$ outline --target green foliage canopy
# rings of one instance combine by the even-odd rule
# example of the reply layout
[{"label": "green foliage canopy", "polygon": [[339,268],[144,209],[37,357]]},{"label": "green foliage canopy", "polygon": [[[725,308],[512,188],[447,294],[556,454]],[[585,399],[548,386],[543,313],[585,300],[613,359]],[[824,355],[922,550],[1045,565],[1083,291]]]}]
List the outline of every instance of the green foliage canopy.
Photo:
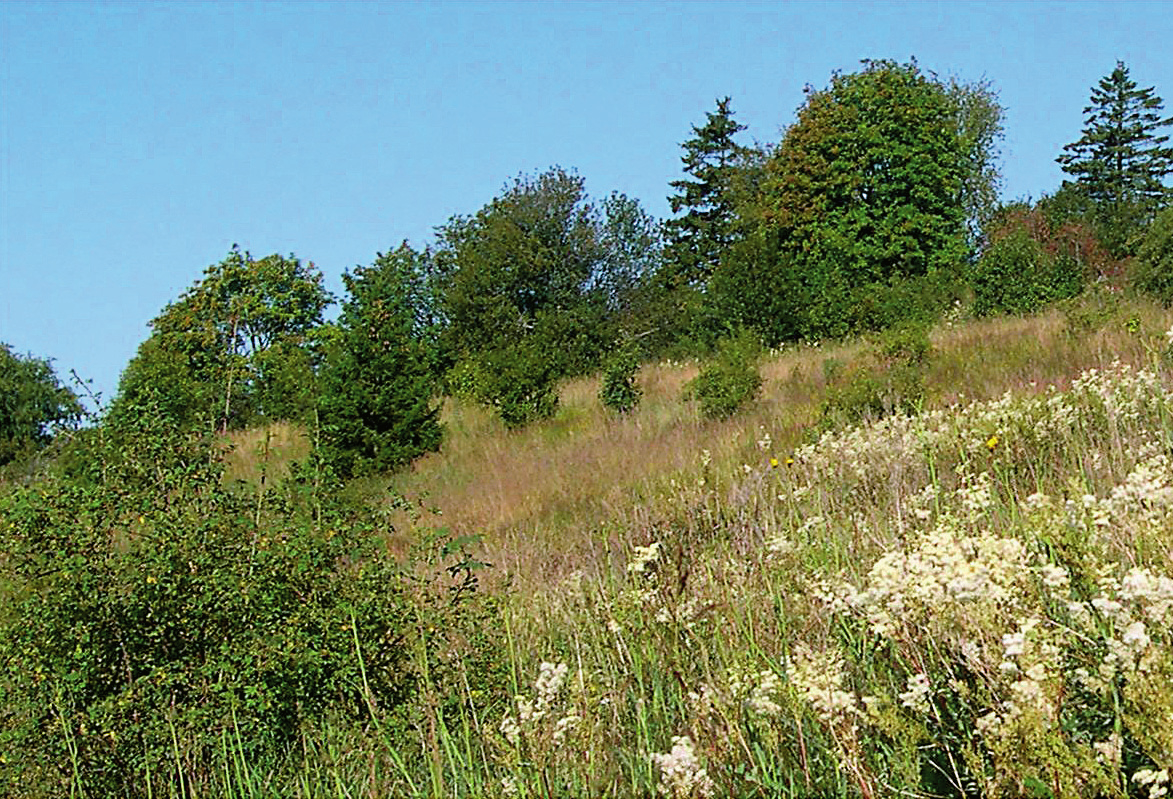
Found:
[{"label": "green foliage canopy", "polygon": [[49,360],[14,354],[8,344],[0,343],[0,466],[49,443],[53,426],[78,422],[82,408],[75,394],[59,383]]},{"label": "green foliage canopy", "polygon": [[562,375],[580,373],[596,366],[625,319],[630,323],[636,299],[660,260],[657,224],[636,202],[616,192],[598,205],[587,196],[582,178],[557,166],[535,177],[521,177],[472,217],[455,217],[439,229],[435,263],[436,307],[444,323],[442,341],[447,359],[461,364],[462,374],[469,374],[475,396],[495,407],[512,426],[552,413],[557,404],[552,385]]},{"label": "green foliage canopy", "polygon": [[1140,290],[1153,296],[1167,306],[1173,306],[1173,204],[1161,211],[1150,226],[1138,250],[1132,276],[1134,285]]},{"label": "green foliage canopy", "polygon": [[742,210],[749,233],[733,247],[714,280],[719,301],[732,321],[753,325],[769,343],[801,336],[816,338],[890,325],[906,317],[929,313],[960,278],[969,251],[967,214],[977,215],[987,202],[997,175],[992,163],[1002,115],[988,87],[949,85],[922,73],[915,63],[902,65],[889,61],[866,61],[862,72],[834,75],[828,88],[810,92],[797,120],[765,165],[758,193]]},{"label": "green foliage canopy", "polygon": [[153,332],[124,372],[110,416],[117,421],[125,411],[153,397],[168,417],[189,428],[215,419],[221,429],[240,427],[257,418],[289,418],[305,407],[309,397],[290,402],[313,385],[313,337],[332,298],[323,286],[321,273],[292,256],[271,255],[258,260],[234,247],[225,260],[208,268],[201,279],[150,323]]}]

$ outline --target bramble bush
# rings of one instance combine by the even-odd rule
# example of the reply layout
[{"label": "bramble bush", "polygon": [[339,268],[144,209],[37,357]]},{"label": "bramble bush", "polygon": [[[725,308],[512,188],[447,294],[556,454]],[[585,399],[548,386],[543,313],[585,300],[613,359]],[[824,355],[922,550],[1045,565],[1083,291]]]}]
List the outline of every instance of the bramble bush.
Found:
[{"label": "bramble bush", "polygon": [[[89,469],[52,476],[0,498],[0,705],[1,795],[191,795],[207,793],[227,768],[226,749],[248,763],[272,763],[298,751],[298,735],[309,725],[417,724],[405,707],[427,687],[453,683],[437,653],[459,650],[447,637],[485,622],[462,623],[476,579],[458,597],[446,595],[424,571],[405,569],[389,555],[381,540],[388,523],[378,512],[333,501],[328,476],[304,466],[277,488],[255,497],[225,486],[211,442],[156,420],[135,430],[101,431],[90,439]],[[428,631],[421,630],[419,618],[430,618]]]},{"label": "bramble bush", "polygon": [[760,388],[762,380],[758,368],[760,349],[759,341],[750,330],[744,330],[719,342],[715,356],[686,387],[686,396],[698,400],[703,416],[712,419],[722,419],[730,417],[754,398]]},{"label": "bramble bush", "polygon": [[604,406],[619,413],[626,413],[638,406],[642,391],[636,384],[635,377],[639,367],[637,353],[634,347],[629,344],[624,344],[614,351],[606,360],[599,396]]}]

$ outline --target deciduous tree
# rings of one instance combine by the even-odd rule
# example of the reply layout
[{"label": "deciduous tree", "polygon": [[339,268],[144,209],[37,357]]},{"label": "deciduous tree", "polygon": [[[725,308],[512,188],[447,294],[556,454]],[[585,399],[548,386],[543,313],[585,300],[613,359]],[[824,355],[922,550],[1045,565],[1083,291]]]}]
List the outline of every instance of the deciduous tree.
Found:
[{"label": "deciduous tree", "polygon": [[[769,344],[795,336],[820,337],[885,326],[907,317],[930,313],[961,280],[968,255],[967,206],[978,206],[984,193],[979,184],[996,178],[985,152],[1000,114],[992,110],[966,134],[963,119],[976,120],[976,110],[959,101],[957,89],[921,72],[917,65],[868,60],[860,73],[833,76],[828,89],[810,90],[796,122],[767,162],[758,195],[743,211],[752,231],[736,245],[714,279],[731,322],[755,326]],[[994,102],[988,93],[974,90],[967,103]]]},{"label": "deciduous tree", "polygon": [[274,254],[258,260],[234,247],[225,260],[206,269],[204,276],[149,324],[153,331],[124,372],[111,413],[113,420],[143,401],[159,406],[166,416],[185,427],[214,419],[220,429],[239,426],[257,418],[287,418],[293,412],[278,385],[312,385],[312,365],[306,349],[332,298],[323,286],[321,272],[297,259]]},{"label": "deciduous tree", "polygon": [[54,426],[73,424],[80,418],[82,408],[75,394],[59,383],[49,360],[15,354],[7,344],[0,343],[0,466],[48,444],[51,439]]},{"label": "deciduous tree", "polygon": [[435,263],[437,307],[445,323],[443,339],[447,357],[462,364],[461,373],[473,384],[471,393],[494,406],[512,426],[554,411],[553,382],[560,376],[592,369],[617,338],[617,329],[630,310],[647,275],[659,261],[659,242],[655,222],[636,202],[616,192],[598,205],[587,196],[582,178],[557,166],[535,177],[519,176],[503,193],[471,217],[455,217],[439,229]]}]

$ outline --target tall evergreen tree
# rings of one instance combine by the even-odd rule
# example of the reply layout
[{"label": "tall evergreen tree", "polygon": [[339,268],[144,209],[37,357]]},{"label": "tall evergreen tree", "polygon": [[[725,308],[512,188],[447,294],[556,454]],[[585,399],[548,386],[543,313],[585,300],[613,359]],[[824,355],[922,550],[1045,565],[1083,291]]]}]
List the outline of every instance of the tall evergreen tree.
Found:
[{"label": "tall evergreen tree", "polygon": [[1139,228],[1147,224],[1171,194],[1163,179],[1173,172],[1173,148],[1165,146],[1169,136],[1160,134],[1160,129],[1173,123],[1173,118],[1162,116],[1163,102],[1152,87],[1140,89],[1121,60],[1115,69],[1092,89],[1082,138],[1063,147],[1064,152],[1056,159],[1066,173],[1075,176],[1077,184],[1096,205],[1108,244],[1119,252],[1126,249],[1128,241]]},{"label": "tall evergreen tree", "polygon": [[749,150],[737,144],[734,137],[746,127],[734,121],[729,96],[717,100],[716,112],[708,112],[705,124],[693,127],[694,137],[683,143],[684,153],[681,158],[687,178],[671,182],[670,186],[677,192],[668,199],[673,213],[682,215],[665,223],[668,243],[666,256],[677,281],[687,285],[704,285],[716,267],[724,250],[733,241],[736,216],[736,204],[733,191],[734,176]]}]

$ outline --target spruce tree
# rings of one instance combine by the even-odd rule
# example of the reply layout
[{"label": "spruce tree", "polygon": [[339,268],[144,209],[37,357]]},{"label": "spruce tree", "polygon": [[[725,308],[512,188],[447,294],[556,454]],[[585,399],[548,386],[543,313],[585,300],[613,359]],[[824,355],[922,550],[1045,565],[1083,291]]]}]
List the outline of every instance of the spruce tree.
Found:
[{"label": "spruce tree", "polygon": [[692,177],[671,182],[670,186],[678,192],[668,199],[673,213],[682,215],[665,223],[668,241],[667,256],[679,284],[704,286],[720,259],[721,253],[733,241],[736,213],[732,189],[733,177],[749,150],[737,144],[734,137],[746,127],[734,121],[729,96],[718,100],[716,112],[708,112],[705,125],[693,127],[694,137],[683,143],[684,153],[681,158],[685,173]]},{"label": "spruce tree", "polygon": [[1056,159],[1066,173],[1075,176],[1077,185],[1095,204],[1106,242],[1119,254],[1127,250],[1127,241],[1151,219],[1171,194],[1163,179],[1173,171],[1173,148],[1164,146],[1170,137],[1160,134],[1160,129],[1173,123],[1173,118],[1162,117],[1163,102],[1152,87],[1140,89],[1123,62],[1118,60],[1115,69],[1092,89],[1082,138],[1063,147],[1064,152]]},{"label": "spruce tree", "polygon": [[321,453],[340,476],[392,470],[441,445],[442,430],[438,418],[435,334],[426,282],[429,254],[416,252],[405,243],[393,252],[379,254],[374,264],[343,275],[348,294],[321,377],[320,417],[321,423]]}]

